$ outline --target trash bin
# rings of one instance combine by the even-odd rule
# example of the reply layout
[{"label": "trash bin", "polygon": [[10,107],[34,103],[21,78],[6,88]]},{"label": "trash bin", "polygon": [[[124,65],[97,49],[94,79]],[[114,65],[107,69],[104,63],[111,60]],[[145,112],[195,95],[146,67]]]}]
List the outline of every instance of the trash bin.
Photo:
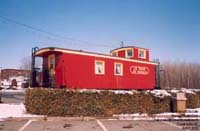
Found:
[{"label": "trash bin", "polygon": [[173,103],[174,109],[175,110],[173,111],[182,113],[186,112],[186,103],[187,97],[186,99],[186,94],[181,92],[177,92],[179,93],[176,93],[176,96],[173,101],[174,105]]}]

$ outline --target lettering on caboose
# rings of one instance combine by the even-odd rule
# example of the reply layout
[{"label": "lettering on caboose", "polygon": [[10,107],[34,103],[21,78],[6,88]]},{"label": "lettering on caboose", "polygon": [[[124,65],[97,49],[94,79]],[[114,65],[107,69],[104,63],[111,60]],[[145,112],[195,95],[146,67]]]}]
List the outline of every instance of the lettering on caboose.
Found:
[{"label": "lettering on caboose", "polygon": [[130,66],[130,73],[133,74],[146,75],[150,74],[149,73],[149,68],[144,66]]}]

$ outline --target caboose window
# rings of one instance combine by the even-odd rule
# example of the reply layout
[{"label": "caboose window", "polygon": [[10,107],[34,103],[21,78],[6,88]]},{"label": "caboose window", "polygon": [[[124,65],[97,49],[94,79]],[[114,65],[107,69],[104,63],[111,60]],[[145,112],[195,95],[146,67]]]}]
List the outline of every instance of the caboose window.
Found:
[{"label": "caboose window", "polygon": [[138,57],[144,59],[146,58],[146,51],[144,50],[139,50]]},{"label": "caboose window", "polygon": [[104,61],[95,61],[95,74],[104,74],[105,72],[105,65]]},{"label": "caboose window", "polygon": [[127,49],[126,52],[126,58],[130,58],[133,57],[133,50],[131,49]]},{"label": "caboose window", "polygon": [[117,56],[118,55],[117,52],[113,52],[112,55],[113,56]]},{"label": "caboose window", "polygon": [[123,75],[123,64],[121,63],[115,63],[114,66],[114,71],[115,75]]},{"label": "caboose window", "polygon": [[55,61],[53,57],[50,57],[50,69],[54,69]]}]

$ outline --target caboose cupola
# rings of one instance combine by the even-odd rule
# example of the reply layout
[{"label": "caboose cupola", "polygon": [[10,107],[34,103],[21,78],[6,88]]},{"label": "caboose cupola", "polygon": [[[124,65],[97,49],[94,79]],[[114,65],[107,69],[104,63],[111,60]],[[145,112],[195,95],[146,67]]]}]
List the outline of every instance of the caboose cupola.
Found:
[{"label": "caboose cupola", "polygon": [[129,47],[123,47],[115,49],[111,51],[110,52],[111,56],[121,57],[126,58],[138,60],[149,61],[149,50],[145,48],[135,47],[136,46],[133,46]]}]

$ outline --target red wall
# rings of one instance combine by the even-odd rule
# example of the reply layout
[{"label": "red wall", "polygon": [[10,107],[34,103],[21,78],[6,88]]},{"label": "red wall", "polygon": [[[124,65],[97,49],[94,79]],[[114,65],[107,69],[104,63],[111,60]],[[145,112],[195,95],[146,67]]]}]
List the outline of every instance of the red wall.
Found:
[{"label": "red wall", "polygon": [[125,55],[125,50],[120,50],[122,51],[118,51],[118,57],[122,57],[125,58],[126,54]]},{"label": "red wall", "polygon": [[[65,53],[60,55],[59,59],[56,65],[56,74],[57,84],[59,88],[62,85],[67,85],[67,87],[72,88],[85,88],[106,89],[153,89],[155,85],[155,73],[154,69],[155,65],[148,64],[144,64],[132,62],[127,62],[120,60],[112,60],[114,59],[96,57],[71,54],[70,54]],[[131,74],[130,71],[130,66],[134,66],[139,66],[148,67],[149,69],[149,74],[147,75],[135,74]],[[101,60],[105,61],[105,74],[103,75],[99,75],[95,74],[95,60]],[[115,76],[114,73],[114,62],[118,62],[123,63],[123,76]]]}]

